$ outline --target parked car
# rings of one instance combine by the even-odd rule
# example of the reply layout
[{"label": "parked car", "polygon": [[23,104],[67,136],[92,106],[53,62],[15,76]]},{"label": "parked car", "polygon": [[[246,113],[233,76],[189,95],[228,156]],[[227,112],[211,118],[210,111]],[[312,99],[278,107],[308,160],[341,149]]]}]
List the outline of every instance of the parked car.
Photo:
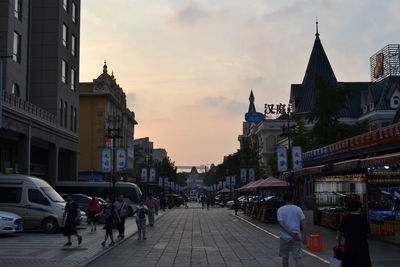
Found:
[{"label": "parked car", "polygon": [[42,179],[30,176],[17,174],[0,174],[0,210],[17,214],[22,217],[22,220],[24,228],[40,228],[47,233],[53,233],[57,232],[62,221],[65,205],[65,201],[47,182]]},{"label": "parked car", "polygon": [[229,209],[233,209],[234,207],[234,202],[232,199],[230,202],[229,200],[226,204],[226,205]]},{"label": "parked car", "polygon": [[[77,204],[81,211],[81,218],[82,216],[82,212],[86,215],[84,215],[86,218],[86,223],[89,222],[87,216],[88,212],[89,214],[90,206],[90,202],[92,199],[92,198],[86,195],[82,194],[72,194],[73,196],[73,201]],[[95,197],[99,200],[99,212],[106,203],[103,199]],[[100,218],[98,220],[99,223],[103,223],[106,221],[105,220],[104,216],[100,216]],[[62,194],[61,196],[62,196],[65,200],[68,194]],[[84,225],[83,221],[83,217],[80,225]]]},{"label": "parked car", "polygon": [[0,234],[8,234],[20,232],[23,230],[22,218],[18,215],[14,213],[2,211],[0,211]]}]

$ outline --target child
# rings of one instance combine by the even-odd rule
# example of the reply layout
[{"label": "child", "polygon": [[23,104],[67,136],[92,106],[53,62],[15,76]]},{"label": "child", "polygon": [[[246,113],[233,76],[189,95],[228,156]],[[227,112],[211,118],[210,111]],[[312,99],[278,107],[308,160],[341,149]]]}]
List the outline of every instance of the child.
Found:
[{"label": "child", "polygon": [[105,223],[105,231],[106,229],[105,237],[104,241],[100,244],[104,247],[109,236],[111,241],[109,245],[109,246],[113,246],[115,244],[112,231],[114,223],[114,217],[115,215],[118,220],[119,223],[121,221],[117,210],[112,203],[110,198],[108,197],[107,196],[106,201],[107,203],[105,207],[103,207],[102,211],[94,216],[97,216],[95,217],[101,216],[104,212],[106,218]]},{"label": "child", "polygon": [[134,212],[134,216],[136,213],[136,222],[138,230],[138,240],[142,240],[141,239],[143,233],[143,240],[146,240],[146,214],[148,214],[148,209],[146,205],[145,204],[145,200],[143,199],[141,199],[139,203],[140,204],[136,206]]}]

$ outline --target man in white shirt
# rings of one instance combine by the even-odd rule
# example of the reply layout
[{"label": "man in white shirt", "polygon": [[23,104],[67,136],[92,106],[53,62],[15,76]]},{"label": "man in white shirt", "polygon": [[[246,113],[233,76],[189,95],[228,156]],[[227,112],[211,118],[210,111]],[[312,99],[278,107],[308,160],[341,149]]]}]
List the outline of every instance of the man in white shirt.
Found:
[{"label": "man in white shirt", "polygon": [[[293,204],[293,193],[287,193],[284,197],[285,205],[278,209],[277,215],[279,224],[281,228],[280,231],[280,247],[279,254],[282,259],[282,267],[289,267],[289,252],[291,251],[296,261],[297,267],[303,267],[302,258],[301,241],[306,245],[306,230],[305,217],[301,209],[297,206]],[[300,231],[300,225],[301,223],[302,231]]]}]

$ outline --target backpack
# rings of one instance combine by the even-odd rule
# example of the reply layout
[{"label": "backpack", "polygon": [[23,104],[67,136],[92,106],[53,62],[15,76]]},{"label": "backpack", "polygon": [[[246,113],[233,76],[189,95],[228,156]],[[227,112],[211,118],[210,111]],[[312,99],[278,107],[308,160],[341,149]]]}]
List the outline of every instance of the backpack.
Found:
[{"label": "backpack", "polygon": [[138,216],[140,219],[144,219],[145,217],[145,210],[146,209],[143,208],[139,209]]}]

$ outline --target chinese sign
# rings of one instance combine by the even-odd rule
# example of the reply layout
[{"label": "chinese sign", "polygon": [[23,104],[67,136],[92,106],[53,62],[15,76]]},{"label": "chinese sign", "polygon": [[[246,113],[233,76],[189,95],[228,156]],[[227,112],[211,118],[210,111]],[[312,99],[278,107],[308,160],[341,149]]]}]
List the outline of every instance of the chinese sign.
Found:
[{"label": "chinese sign", "polygon": [[249,171],[249,182],[251,182],[255,181],[255,172],[254,168],[250,168]]},{"label": "chinese sign", "polygon": [[317,177],[315,178],[315,182],[365,182],[366,180],[366,175],[364,174],[352,174],[348,175],[339,175],[331,176]]},{"label": "chinese sign", "polygon": [[245,120],[248,122],[258,123],[262,121],[263,121],[264,117],[264,114],[257,112],[249,112],[245,114]]},{"label": "chinese sign", "polygon": [[265,104],[264,111],[264,115],[272,115],[277,114],[275,115],[291,114],[292,110],[292,108],[291,104],[288,104],[288,105],[280,103],[281,104]]},{"label": "chinese sign", "polygon": [[247,169],[245,168],[241,168],[241,180],[240,178],[241,183],[245,183],[247,178]]},{"label": "chinese sign", "polygon": [[142,182],[147,182],[147,175],[148,177],[147,172],[147,168],[142,168],[141,177]]},{"label": "chinese sign", "polygon": [[163,178],[160,177],[159,180],[159,184],[158,182],[159,187],[162,187],[163,185]]},{"label": "chinese sign", "polygon": [[151,183],[155,183],[156,181],[156,172],[155,168],[151,168],[150,171],[150,176],[149,180]]},{"label": "chinese sign", "polygon": [[117,153],[116,157],[117,168],[116,166],[117,172],[121,172],[125,171],[126,167],[126,150],[123,148],[118,148],[116,152]]},{"label": "chinese sign", "polygon": [[231,184],[232,186],[236,186],[236,176],[231,176]]},{"label": "chinese sign", "polygon": [[106,172],[111,172],[112,168],[112,162],[111,149],[105,148],[103,149],[102,150],[102,172],[108,173]]},{"label": "chinese sign", "polygon": [[164,178],[164,187],[168,187],[167,188],[169,187],[169,183],[168,178]]},{"label": "chinese sign", "polygon": [[300,146],[296,146],[292,147],[292,162],[293,170],[297,170],[302,169],[302,150]]},{"label": "chinese sign", "polygon": [[278,171],[280,172],[284,172],[288,170],[287,157],[287,152],[286,147],[278,147],[277,150],[277,157]]},{"label": "chinese sign", "polygon": [[229,187],[231,184],[231,177],[229,176],[226,177],[226,181],[225,185]]}]

